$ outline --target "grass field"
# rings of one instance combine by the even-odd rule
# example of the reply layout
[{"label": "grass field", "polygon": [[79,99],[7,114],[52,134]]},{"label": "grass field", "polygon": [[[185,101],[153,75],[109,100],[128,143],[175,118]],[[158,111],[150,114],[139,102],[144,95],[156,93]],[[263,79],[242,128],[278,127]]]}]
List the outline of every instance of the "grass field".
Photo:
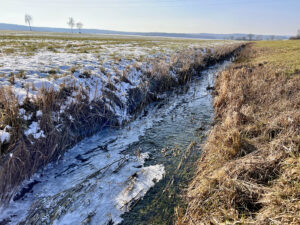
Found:
[{"label": "grass field", "polygon": [[47,50],[55,52],[82,53],[107,53],[107,49],[111,49],[122,54],[126,52],[134,52],[140,48],[145,50],[147,54],[151,52],[169,52],[173,50],[179,50],[188,47],[202,47],[206,48],[210,46],[214,46],[218,44],[223,44],[233,42],[231,41],[217,41],[207,40],[185,39],[150,37],[129,36],[113,35],[93,35],[75,34],[47,33],[39,33],[41,32],[34,33],[30,32],[14,33],[0,32],[0,45],[2,53],[11,54],[15,52],[21,54],[32,54],[39,51]]},{"label": "grass field", "polygon": [[300,72],[300,58],[299,56],[300,52],[300,48],[299,41],[296,40],[292,41],[265,41],[257,42],[256,47],[257,54],[253,57],[249,58],[249,63],[255,63],[266,62],[277,69],[279,73],[280,72],[286,73],[288,75],[292,75]]},{"label": "grass field", "polygon": [[300,41],[265,41],[252,44],[243,50],[240,56],[232,66],[220,74],[216,80],[214,107],[215,111],[215,124],[204,147],[203,154],[198,163],[198,171],[188,190],[187,197],[190,202],[184,217],[179,219],[179,223],[184,224],[300,224],[300,218],[300,94]]}]

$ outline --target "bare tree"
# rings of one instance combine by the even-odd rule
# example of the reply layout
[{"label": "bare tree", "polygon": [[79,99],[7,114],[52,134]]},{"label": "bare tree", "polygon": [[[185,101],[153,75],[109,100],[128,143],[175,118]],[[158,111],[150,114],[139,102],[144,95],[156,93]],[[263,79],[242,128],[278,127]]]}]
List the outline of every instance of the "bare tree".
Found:
[{"label": "bare tree", "polygon": [[76,25],[77,29],[78,27],[79,33],[81,33],[81,30],[83,26],[83,23],[81,22],[77,22]]},{"label": "bare tree", "polygon": [[25,14],[25,23],[28,24],[30,31],[32,31],[31,27],[32,17],[31,15],[27,14]]},{"label": "bare tree", "polygon": [[248,37],[249,41],[252,41],[254,37],[254,35],[252,34],[248,34]]},{"label": "bare tree", "polygon": [[297,32],[296,36],[292,36],[291,35],[290,40],[295,40],[300,39],[300,28]]},{"label": "bare tree", "polygon": [[257,35],[256,38],[257,41],[259,41],[263,40],[263,36],[261,35]]},{"label": "bare tree", "polygon": [[71,17],[69,17],[69,19],[67,23],[71,29],[71,33],[73,33],[73,27],[75,26],[75,22],[73,18]]}]

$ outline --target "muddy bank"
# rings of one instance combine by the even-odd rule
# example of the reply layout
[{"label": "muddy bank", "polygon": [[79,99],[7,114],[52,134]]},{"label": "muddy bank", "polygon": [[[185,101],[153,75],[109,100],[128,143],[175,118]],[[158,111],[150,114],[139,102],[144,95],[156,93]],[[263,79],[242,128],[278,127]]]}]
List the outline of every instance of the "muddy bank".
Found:
[{"label": "muddy bank", "polygon": [[[19,107],[15,98],[12,93],[6,91],[1,94],[6,101],[3,105],[10,105],[6,108],[13,116],[9,118],[13,128],[13,142],[0,147],[9,154],[3,154],[1,159],[0,182],[0,195],[2,202],[6,202],[10,200],[14,193],[15,187],[25,179],[29,178],[32,174],[52,161],[62,158],[65,151],[84,138],[108,127],[117,128],[127,123],[135,118],[145,106],[152,102],[164,97],[163,94],[167,91],[179,85],[185,84],[191,77],[207,67],[235,55],[241,49],[241,44],[218,47],[212,50],[208,50],[203,55],[203,49],[190,49],[185,52],[179,53],[173,56],[167,64],[165,60],[156,59],[151,64],[151,69],[138,71],[143,74],[138,86],[127,91],[124,100],[115,94],[113,85],[108,85],[103,92],[103,97],[88,101],[91,90],[79,90],[76,101],[72,103],[60,115],[59,111],[76,87],[69,86],[63,87],[58,91],[51,89],[46,89],[33,101],[29,99],[25,100],[23,107],[27,111],[32,113],[33,119],[38,118],[40,127],[35,129],[43,131],[38,133],[42,137],[37,139],[32,135],[24,135],[24,126],[28,126],[28,122],[21,120],[18,116]],[[124,82],[130,85],[131,81],[126,77],[120,75],[120,81],[115,82]],[[89,74],[83,74],[83,76],[89,76]],[[36,113],[39,111],[43,113]]]}]

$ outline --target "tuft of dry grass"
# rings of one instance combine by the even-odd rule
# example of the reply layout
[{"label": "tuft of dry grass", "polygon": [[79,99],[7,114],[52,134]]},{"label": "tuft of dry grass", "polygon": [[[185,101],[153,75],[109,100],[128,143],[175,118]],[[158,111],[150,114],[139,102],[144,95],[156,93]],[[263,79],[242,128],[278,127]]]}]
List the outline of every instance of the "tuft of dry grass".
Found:
[{"label": "tuft of dry grass", "polygon": [[85,70],[82,74],[79,75],[79,78],[90,78],[91,76],[91,71],[89,71]]},{"label": "tuft of dry grass", "polygon": [[12,86],[13,85],[15,84],[15,77],[14,73],[10,73],[10,75],[8,80]]},{"label": "tuft of dry grass", "polygon": [[[18,138],[22,135],[24,122],[22,120],[19,116],[19,106],[20,108],[18,101],[13,93],[12,89],[9,87],[4,87],[0,89],[0,111],[1,115],[0,122],[0,126],[2,129],[7,125],[14,128],[11,133],[10,143],[12,143],[16,142]],[[4,146],[0,144],[0,156],[1,158],[1,154],[5,152],[9,146],[8,144],[4,145]]]},{"label": "tuft of dry grass", "polygon": [[[293,57],[281,58],[287,55],[293,56],[292,52],[300,47],[300,41],[298,41],[295,48],[295,43],[273,42],[253,44],[243,50],[236,63],[226,70],[220,73],[216,80],[214,105],[215,111],[215,124],[209,135],[201,157],[198,162],[197,174],[187,190],[187,199],[189,203],[186,213],[180,220],[180,224],[300,224],[300,87],[300,75],[297,71],[283,70],[279,65],[285,60],[297,67],[298,59]],[[273,51],[283,55],[275,57],[281,60],[274,62]],[[291,50],[276,45],[276,43],[286,46],[294,46]]]}]

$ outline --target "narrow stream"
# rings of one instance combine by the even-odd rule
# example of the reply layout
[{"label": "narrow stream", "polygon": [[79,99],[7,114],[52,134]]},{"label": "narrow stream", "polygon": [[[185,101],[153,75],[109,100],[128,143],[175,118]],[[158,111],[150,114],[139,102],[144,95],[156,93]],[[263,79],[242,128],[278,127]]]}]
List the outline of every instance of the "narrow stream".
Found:
[{"label": "narrow stream", "polygon": [[201,152],[193,148],[193,143],[201,143],[206,132],[209,128],[213,116],[212,97],[206,89],[208,85],[213,86],[214,75],[228,65],[228,62],[210,68],[194,79],[188,84],[171,93],[163,101],[150,105],[138,119],[119,130],[105,130],[81,142],[66,153],[63,159],[49,165],[42,171],[35,174],[33,178],[22,185],[19,192],[7,207],[0,208],[0,225],[9,224],[121,224],[127,225],[142,224],[172,224],[174,219],[174,207],[184,208],[184,202],[181,197],[181,193],[193,176],[194,164]]}]

